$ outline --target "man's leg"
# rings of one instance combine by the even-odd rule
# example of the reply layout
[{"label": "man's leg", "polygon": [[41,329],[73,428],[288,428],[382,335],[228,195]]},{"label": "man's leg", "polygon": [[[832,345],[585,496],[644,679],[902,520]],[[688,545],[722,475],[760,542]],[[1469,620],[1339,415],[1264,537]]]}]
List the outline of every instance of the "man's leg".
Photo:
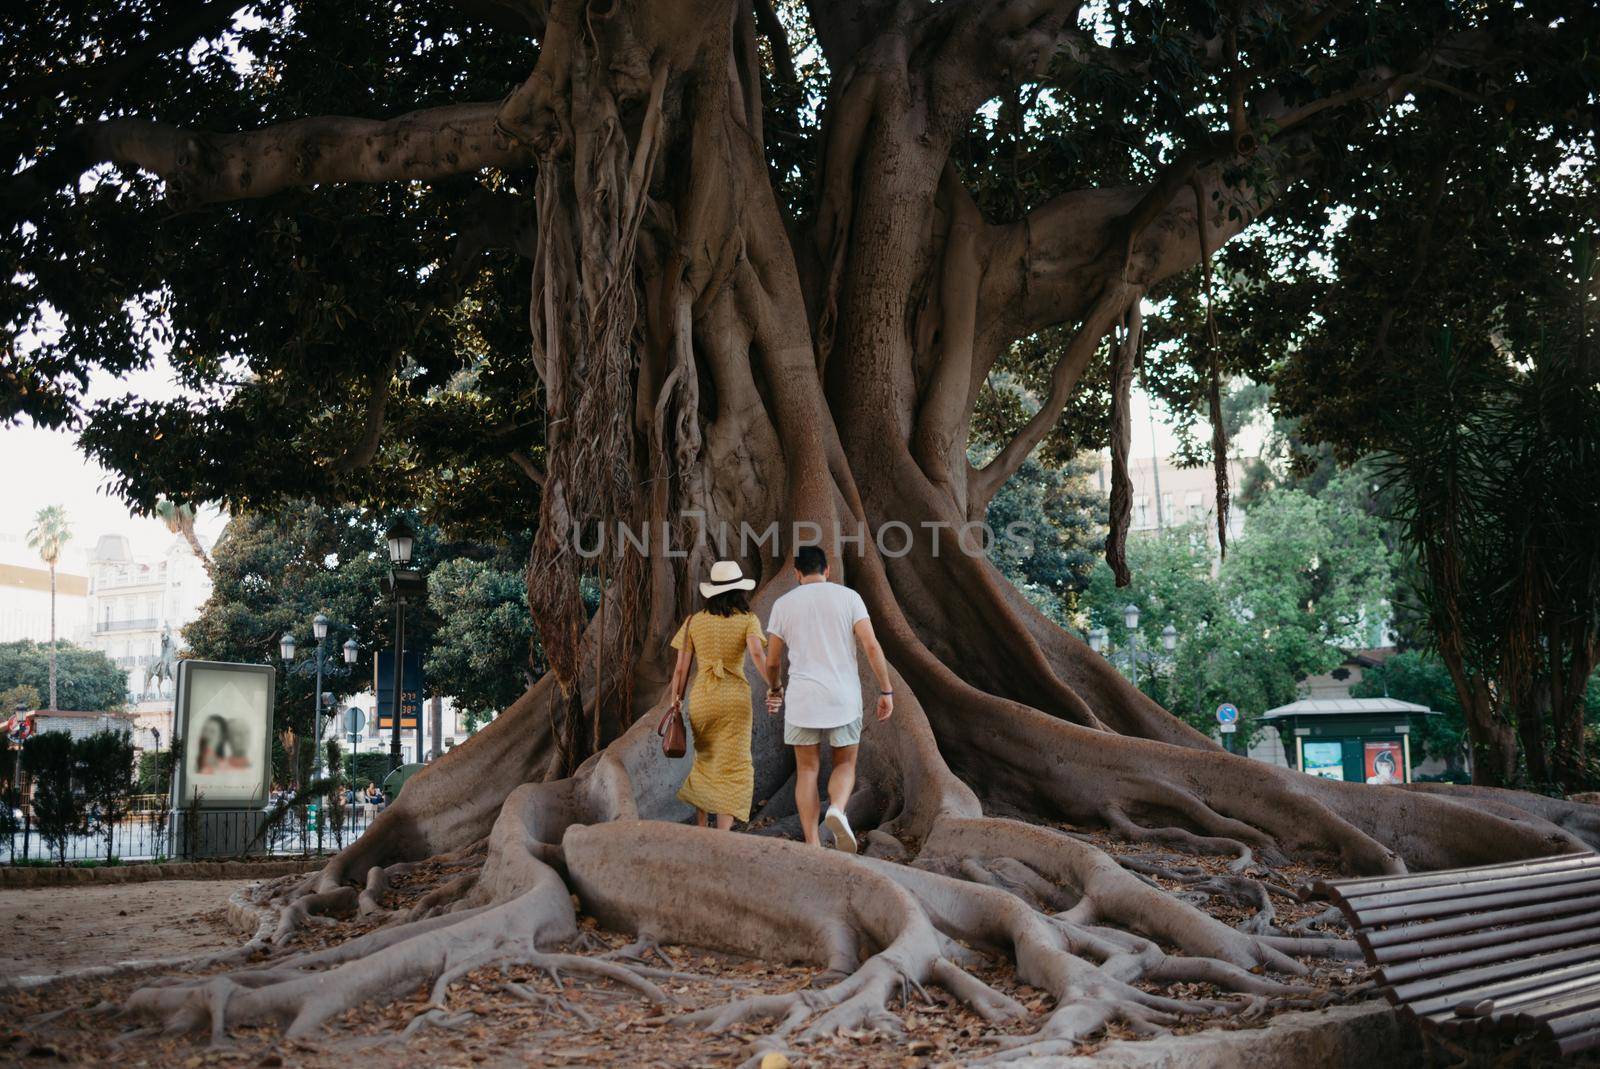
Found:
[{"label": "man's leg", "polygon": [[803,833],[807,844],[820,847],[818,831],[820,808],[818,792],[818,778],[820,762],[819,744],[793,745],[796,764],[795,796]]},{"label": "man's leg", "polygon": [[828,784],[828,805],[844,810],[854,786],[858,745],[831,747],[832,768]]}]

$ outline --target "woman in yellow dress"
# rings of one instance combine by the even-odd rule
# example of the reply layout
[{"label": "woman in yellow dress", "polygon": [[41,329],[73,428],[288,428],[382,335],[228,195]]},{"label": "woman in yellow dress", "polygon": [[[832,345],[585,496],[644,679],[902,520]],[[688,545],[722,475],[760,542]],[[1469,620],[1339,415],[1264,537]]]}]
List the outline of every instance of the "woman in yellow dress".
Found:
[{"label": "woman in yellow dress", "polygon": [[687,709],[694,752],[693,766],[676,796],[696,809],[698,825],[707,826],[708,814],[716,814],[716,828],[729,831],[735,819],[748,821],[753,792],[753,766],[751,753],[752,697],[743,662],[747,652],[765,680],[764,634],[755,615],[750,611],[745,592],[755,587],[755,581],[744,577],[736,561],[717,561],[711,569],[711,581],[699,584],[707,604],[686,620],[670,643],[678,652],[671,690],[674,709],[681,707],[692,661],[697,667]]}]

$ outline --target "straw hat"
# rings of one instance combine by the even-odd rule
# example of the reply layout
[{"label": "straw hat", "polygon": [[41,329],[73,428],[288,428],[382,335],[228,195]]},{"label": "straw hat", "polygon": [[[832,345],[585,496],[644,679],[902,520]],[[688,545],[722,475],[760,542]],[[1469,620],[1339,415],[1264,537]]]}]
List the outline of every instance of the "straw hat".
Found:
[{"label": "straw hat", "polygon": [[726,591],[736,589],[749,591],[756,587],[756,580],[744,577],[738,562],[729,559],[715,562],[710,571],[710,582],[703,582],[698,585],[703,597],[709,598]]}]

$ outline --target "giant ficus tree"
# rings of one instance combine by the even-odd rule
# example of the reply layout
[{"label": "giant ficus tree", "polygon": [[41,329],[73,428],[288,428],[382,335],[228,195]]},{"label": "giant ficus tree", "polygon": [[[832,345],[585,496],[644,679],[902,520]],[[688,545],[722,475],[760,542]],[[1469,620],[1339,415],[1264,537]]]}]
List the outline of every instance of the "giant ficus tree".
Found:
[{"label": "giant ficus tree", "polygon": [[[1570,4],[1078,4],[1038,1],[465,0],[383,4],[105,2],[7,15],[5,248],[11,344],[1,412],[56,424],[82,418],[84,443],[135,506],[170,498],[266,508],[294,493],[382,506],[421,501],[440,522],[479,530],[537,528],[528,564],[529,602],[550,672],[473,739],[411,782],[401,800],[315,878],[279,892],[285,932],[309,912],[376,907],[392,867],[441,853],[483,858],[480,871],[438,890],[411,919],[321,953],[279,960],[219,1000],[214,982],[147,989],[135,1001],[179,1024],[276,1018],[303,1032],[360,1000],[506,958],[535,959],[575,932],[570,892],[599,920],[655,938],[823,961],[847,976],[835,986],[707,1012],[708,1025],[776,1014],[790,1031],[877,1022],[904,980],[939,983],[992,1019],[1024,1012],[962,969],[972,945],[1004,952],[1059,1004],[1029,1041],[1044,1050],[1120,1019],[1146,1026],[1191,1007],[1132,985],[1188,977],[1261,994],[1293,990],[1247,970],[1301,971],[1305,941],[1223,926],[1043,822],[1060,819],[1268,863],[1288,853],[1322,852],[1357,873],[1493,861],[1600,842],[1582,807],[1511,793],[1453,797],[1315,780],[1229,755],[1149,700],[1026,601],[958,537],[1035,447],[1054,433],[1128,448],[1128,389],[1140,362],[1152,386],[1201,400],[1250,358],[1210,323],[1180,343],[1142,353],[1144,308],[1193,310],[1242,271],[1270,283],[1270,243],[1221,276],[1208,265],[1246,227],[1310,244],[1340,215],[1336,199],[1444,98],[1463,105],[1459,136],[1479,150],[1494,141],[1513,85],[1522,122],[1571,137],[1593,119],[1580,65],[1593,28]],[[895,718],[868,726],[853,808],[869,857],[813,853],[772,837],[696,835],[672,793],[684,769],[661,758],[646,717],[668,678],[664,647],[713,551],[693,530],[817,524],[844,580],[865,596],[898,678]],[[972,415],[999,366],[1037,388],[1039,403],[981,467],[968,461]],[[136,367],[165,350],[190,397],[82,406],[86,370]],[[773,723],[757,712],[757,797],[782,827],[791,771]],[[688,554],[574,550],[614,523],[674,531]],[[788,536],[746,547],[763,613],[787,584]],[[1118,477],[1108,551],[1121,569],[1128,494]],[[881,552],[871,533],[896,522],[914,532],[909,554]],[[579,587],[605,592],[588,614]]]}]

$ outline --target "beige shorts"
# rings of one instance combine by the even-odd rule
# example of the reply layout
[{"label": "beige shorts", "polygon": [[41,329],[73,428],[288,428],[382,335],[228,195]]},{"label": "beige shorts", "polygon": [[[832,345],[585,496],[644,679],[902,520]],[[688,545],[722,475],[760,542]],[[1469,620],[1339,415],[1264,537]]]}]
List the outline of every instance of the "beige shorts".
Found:
[{"label": "beige shorts", "polygon": [[859,717],[848,724],[831,728],[814,728],[797,726],[785,721],[784,730],[784,741],[786,745],[797,746],[819,745],[825,742],[829,747],[837,748],[858,745],[863,727],[863,719]]}]

